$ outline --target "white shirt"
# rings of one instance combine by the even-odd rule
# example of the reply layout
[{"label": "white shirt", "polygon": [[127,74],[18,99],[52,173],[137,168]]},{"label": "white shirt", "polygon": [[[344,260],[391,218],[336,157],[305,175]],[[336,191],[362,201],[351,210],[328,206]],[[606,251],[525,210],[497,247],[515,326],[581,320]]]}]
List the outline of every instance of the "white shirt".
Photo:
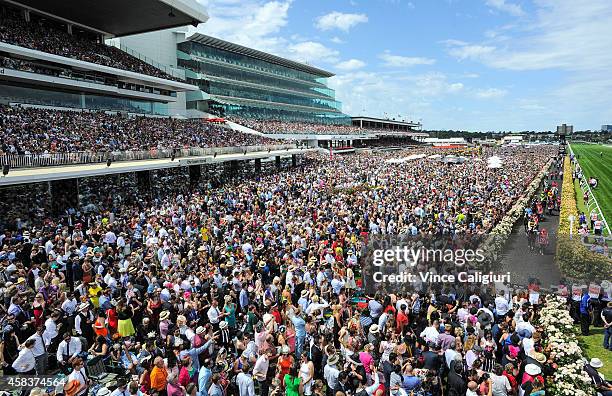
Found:
[{"label": "white shirt", "polygon": [[12,366],[18,373],[24,373],[34,369],[35,365],[35,358],[32,349],[24,348],[20,351],[18,356],[13,363]]},{"label": "white shirt", "polygon": [[85,374],[85,370],[86,369],[82,368],[78,371],[72,371],[68,377],[68,383],[74,380],[80,381],[79,382],[81,386],[81,387],[85,386],[77,395],[77,396],[82,395],[87,392],[87,386],[86,388],[88,376]]},{"label": "white shirt", "polygon": [[103,242],[111,244],[116,242],[117,238],[115,234],[111,231],[108,231],[105,235],[103,241]]},{"label": "white shirt", "polygon": [[126,386],[125,388],[122,392],[120,388],[116,388],[113,392],[111,392],[110,396],[130,396],[130,393]]},{"label": "white shirt", "polygon": [[36,333],[34,334],[28,338],[28,340],[33,339],[35,342],[34,346],[32,349],[32,351],[35,357],[37,357],[43,355],[46,351],[45,347],[46,341],[44,341],[44,336],[40,335]]},{"label": "white shirt", "polygon": [[432,342],[436,344],[437,344],[439,335],[439,332],[432,326],[428,326],[430,327],[426,327],[420,335],[423,338],[428,342]]},{"label": "white shirt", "polygon": [[69,344],[64,340],[61,341],[58,347],[57,353],[56,357],[58,362],[64,362],[64,355],[68,355],[69,357],[73,357],[79,354],[81,351],[82,346],[80,340],[76,337],[71,337]]},{"label": "white shirt", "polygon": [[215,324],[219,323],[219,318],[220,312],[218,308],[218,307],[211,306],[207,312],[207,315],[209,319],[210,323]]},{"label": "white shirt", "polygon": [[73,314],[75,312],[77,305],[77,300],[75,299],[68,299],[63,302],[61,307],[64,312],[69,316]]},{"label": "white shirt", "polygon": [[254,366],[253,371],[255,378],[264,378],[266,377],[269,366],[269,360],[267,355],[266,354],[262,354],[257,360]]},{"label": "white shirt", "polygon": [[50,318],[45,321],[45,329],[43,333],[43,337],[46,345],[50,344],[52,339],[56,337],[58,335],[56,322]]},{"label": "white shirt", "polygon": [[242,372],[237,375],[236,379],[236,383],[238,387],[239,391],[239,396],[255,396],[254,386],[254,382],[251,376]]},{"label": "white shirt", "polygon": [[504,315],[510,310],[509,303],[503,296],[499,296],[495,298],[495,308],[498,315]]}]

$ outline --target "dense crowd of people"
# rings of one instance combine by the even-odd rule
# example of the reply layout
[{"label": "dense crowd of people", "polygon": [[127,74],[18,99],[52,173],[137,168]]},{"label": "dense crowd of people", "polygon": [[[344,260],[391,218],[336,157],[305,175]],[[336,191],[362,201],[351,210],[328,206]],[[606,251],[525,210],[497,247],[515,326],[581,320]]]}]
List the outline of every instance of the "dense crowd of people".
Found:
[{"label": "dense crowd of people", "polygon": [[[552,155],[546,147],[486,149],[484,156],[495,154],[505,157],[503,169],[489,169],[484,160],[448,165],[429,159],[394,165],[385,161],[398,153],[337,156],[332,160],[314,154],[298,168],[216,179],[189,188],[166,179],[155,180],[173,187],[153,197],[138,191],[137,183],[121,184],[128,188],[102,189],[98,200],[96,183],[84,188],[83,194],[92,195],[93,208],[67,208],[64,215],[38,223],[23,221],[9,225],[0,237],[1,328],[0,363],[5,374],[50,374],[58,372],[66,376],[60,391],[68,396],[95,395],[243,396],[294,395],[543,395],[545,379],[556,369],[555,358],[542,342],[547,335],[536,324],[540,305],[528,303],[526,292],[510,295],[507,289],[449,285],[387,295],[363,295],[360,285],[360,251],[369,235],[408,233],[444,235],[490,231]],[[606,382],[596,375],[601,363],[594,359],[588,367],[602,383],[598,389],[605,393]],[[117,376],[110,382],[92,368],[100,365]],[[612,323],[610,304],[600,312],[606,323]]]},{"label": "dense crowd of people", "polygon": [[64,111],[29,107],[0,105],[0,155],[12,154],[27,155],[80,152],[94,153],[120,151],[147,151],[153,149],[164,149],[198,147],[204,148],[211,147],[247,146],[269,144],[273,144],[278,141],[256,135],[235,131],[223,125],[214,124],[200,119],[185,120],[168,118],[136,117],[89,111]]},{"label": "dense crowd of people", "polygon": [[363,135],[373,133],[377,131],[361,128],[356,126],[324,123],[294,122],[275,120],[235,117],[229,117],[229,119],[237,123],[260,132],[268,134],[293,134],[346,135]]},{"label": "dense crowd of people", "polygon": [[93,63],[152,76],[172,80],[180,80],[153,66],[115,47],[96,42],[90,39],[73,34],[69,34],[67,30],[61,30],[43,20],[26,22],[23,18],[5,13],[0,20],[0,41],[6,43]]}]

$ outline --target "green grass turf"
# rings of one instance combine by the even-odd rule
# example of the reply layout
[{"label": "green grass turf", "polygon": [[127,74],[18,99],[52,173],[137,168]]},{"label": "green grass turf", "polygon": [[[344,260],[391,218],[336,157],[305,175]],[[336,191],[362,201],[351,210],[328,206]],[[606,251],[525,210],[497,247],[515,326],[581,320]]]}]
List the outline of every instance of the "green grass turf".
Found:
[{"label": "green grass turf", "polygon": [[590,335],[586,337],[582,336],[577,337],[584,352],[589,359],[595,357],[601,359],[604,365],[599,371],[604,374],[605,378],[609,381],[612,380],[612,351],[608,351],[603,348],[603,337],[604,329],[591,327],[590,330]]},{"label": "green grass turf", "polygon": [[[599,180],[599,185],[593,192],[609,226],[612,219],[612,147],[608,146],[592,144],[572,144],[571,147],[574,153],[579,156],[578,160],[582,168],[585,177],[596,176]],[[582,200],[582,196],[578,197],[579,205]],[[599,157],[601,152],[603,152],[603,157]]]}]

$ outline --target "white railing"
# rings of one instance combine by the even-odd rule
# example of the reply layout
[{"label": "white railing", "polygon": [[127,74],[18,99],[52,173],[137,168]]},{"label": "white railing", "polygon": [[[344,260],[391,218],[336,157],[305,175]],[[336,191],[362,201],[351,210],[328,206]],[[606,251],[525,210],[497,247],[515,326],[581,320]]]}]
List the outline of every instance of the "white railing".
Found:
[{"label": "white railing", "polygon": [[83,164],[100,163],[106,163],[109,159],[112,161],[130,161],[156,159],[170,158],[174,155],[175,158],[182,158],[199,156],[231,154],[249,152],[272,151],[291,149],[297,148],[295,144],[282,144],[278,145],[261,145],[247,146],[199,148],[198,147],[170,149],[152,149],[148,151],[124,151],[102,152],[74,152],[43,154],[28,154],[24,155],[12,154],[4,155],[0,156],[0,165],[8,165],[12,168],[30,168],[54,166]]}]

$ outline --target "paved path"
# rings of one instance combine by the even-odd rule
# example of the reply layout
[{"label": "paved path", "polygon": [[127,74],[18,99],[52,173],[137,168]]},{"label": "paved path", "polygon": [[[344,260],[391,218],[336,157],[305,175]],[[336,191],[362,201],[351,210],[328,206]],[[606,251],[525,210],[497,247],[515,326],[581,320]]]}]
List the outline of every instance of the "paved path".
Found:
[{"label": "paved path", "polygon": [[[527,238],[525,234],[522,219],[519,219],[515,225],[502,254],[502,272],[511,271],[512,284],[527,285],[530,278],[536,278],[540,280],[542,287],[548,288],[552,285],[558,285],[561,277],[561,273],[554,261],[554,257],[556,249],[557,235],[559,223],[559,217],[556,211],[552,216],[546,214],[541,226],[548,230],[550,243],[544,255],[540,255],[539,252],[531,252],[528,247]],[[561,189],[561,180],[556,180],[559,184],[559,194]]]}]

